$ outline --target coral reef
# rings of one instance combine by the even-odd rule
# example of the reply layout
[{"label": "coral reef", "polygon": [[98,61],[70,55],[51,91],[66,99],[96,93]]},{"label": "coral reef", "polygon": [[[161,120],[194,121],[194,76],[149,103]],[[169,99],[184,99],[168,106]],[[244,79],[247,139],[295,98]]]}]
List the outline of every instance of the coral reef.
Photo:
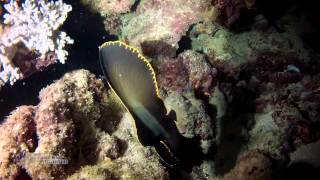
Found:
[{"label": "coral reef", "polygon": [[284,143],[285,141],[285,137],[283,133],[281,133],[281,129],[276,125],[272,117],[272,109],[271,112],[267,111],[263,113],[256,113],[254,117],[255,124],[249,132],[250,138],[248,144],[248,149],[257,149],[262,150],[269,153],[274,156],[280,158],[282,152],[281,151],[281,147]]},{"label": "coral reef", "polygon": [[216,6],[220,13],[219,18],[219,22],[220,20],[222,24],[228,26],[226,27],[230,27],[233,24],[239,19],[240,15],[240,10],[243,9],[253,9],[255,5],[256,1],[257,0],[214,0],[213,2],[214,6]]},{"label": "coral reef", "polygon": [[106,30],[110,33],[113,34],[117,35],[121,34],[121,28],[123,24],[123,22],[127,17],[128,13],[129,15],[131,11],[134,8],[135,0],[105,0],[81,0],[81,1],[84,5],[89,6],[91,11],[99,13],[102,17],[103,17]]},{"label": "coral reef", "polygon": [[178,91],[180,92],[185,91],[191,88],[189,82],[189,77],[188,70],[180,59],[178,59],[163,58],[159,61],[157,65],[156,64],[158,74],[157,76],[157,80],[159,83],[159,85],[163,90],[168,91]]},{"label": "coral reef", "polygon": [[154,63],[158,75],[157,77],[159,84],[160,88],[167,92],[178,91],[178,92],[189,91],[193,89],[197,91],[202,94],[209,95],[211,91],[214,84],[214,80],[217,75],[217,71],[214,67],[213,69],[210,64],[206,62],[205,57],[201,54],[191,50],[187,50],[180,54],[177,58],[161,57],[157,59]]},{"label": "coral reef", "polygon": [[[27,0],[20,6],[17,1],[13,0],[4,5],[7,13],[3,15],[4,21],[4,26],[1,34],[0,35],[0,65],[1,69],[0,74],[0,86],[7,82],[13,83],[19,79],[23,78],[23,74],[18,67],[16,67],[13,61],[14,57],[21,47],[28,50],[29,54],[36,53],[36,56],[45,62],[46,60],[47,53],[54,52],[55,56],[61,63],[65,62],[68,52],[64,49],[67,44],[72,44],[73,40],[63,31],[58,31],[59,26],[64,22],[67,17],[68,12],[70,12],[72,8],[71,6],[63,3],[62,0],[56,1],[49,1],[43,0],[39,1]],[[27,56],[25,61],[29,60]],[[50,61],[47,65],[52,64]],[[29,70],[21,70],[25,72]],[[21,67],[26,68],[26,65]]]},{"label": "coral reef", "polygon": [[[280,19],[275,23],[273,18],[263,9],[255,9],[258,2],[251,0],[236,0],[198,1],[196,5],[195,1],[143,1],[136,1],[129,11],[124,11],[120,13],[100,12],[104,17],[105,29],[127,43],[140,48],[142,53],[149,58],[156,71],[157,80],[166,106],[169,110],[174,110],[177,116],[176,124],[179,130],[184,136],[195,139],[200,143],[205,156],[202,164],[198,167],[194,167],[189,175],[193,179],[270,179],[273,172],[271,168],[271,161],[283,168],[288,164],[290,153],[307,145],[319,141],[319,135],[319,56],[305,45],[296,28],[295,21],[287,17]],[[232,28],[240,18],[243,9],[247,12],[253,22],[243,31],[235,32]]]},{"label": "coral reef", "polygon": [[[233,73],[234,75],[238,73],[242,65],[243,65],[251,61],[256,61],[262,53],[273,52],[280,52],[284,54],[291,54],[297,58],[304,60],[308,60],[308,54],[301,41],[293,30],[280,34],[274,31],[269,32],[267,33],[256,30],[254,30],[237,34],[232,32],[225,28],[217,24],[198,24],[191,30],[192,48],[196,50],[201,51],[205,54],[210,57],[209,60],[213,66],[226,73],[229,74]],[[212,30],[202,30],[203,28],[208,29],[214,29]]]},{"label": "coral reef", "polygon": [[174,1],[166,0],[162,1],[156,0],[150,1],[141,1],[135,12],[134,16],[123,22],[123,25],[121,33],[121,39],[128,41],[131,44],[135,46],[140,47],[141,43],[148,41],[162,41],[169,45],[174,47],[178,47],[178,42],[182,36],[184,36],[190,25],[194,24],[200,21],[210,21],[216,19],[216,11],[214,7],[210,5],[210,1],[206,0],[196,1],[191,0],[185,1]]},{"label": "coral reef", "polygon": [[[319,135],[320,129],[318,118],[320,114],[314,110],[319,108],[319,104],[315,101],[319,98],[317,94],[312,95],[313,99],[304,98],[307,94],[312,93],[312,89],[308,89],[301,81],[289,84],[288,86],[280,87],[276,85],[268,85],[268,91],[264,92],[261,96],[256,99],[257,111],[255,118],[256,124],[250,133],[255,137],[259,137],[260,134],[261,139],[251,139],[249,147],[253,147],[266,150],[270,153],[275,155],[278,157],[283,153],[287,154],[291,150],[302,145],[317,141],[320,137]],[[262,142],[267,142],[266,139],[269,139],[269,143],[262,145]],[[305,111],[307,107],[309,111]],[[260,121],[262,124],[258,125]]]},{"label": "coral reef", "polygon": [[[317,38],[313,39],[303,33],[313,33],[318,37],[319,32],[307,29],[309,19],[318,22],[318,18],[306,17],[300,6],[292,9],[289,1],[219,0],[83,0],[75,3],[79,15],[90,20],[82,10],[88,8],[89,12],[99,17],[102,32],[107,34],[96,33],[96,29],[82,32],[82,28],[88,22],[78,20],[75,14],[71,16],[76,20],[71,22],[85,38],[84,43],[94,33],[95,48],[106,39],[118,39],[139,49],[154,68],[161,97],[170,115],[176,115],[176,124],[180,133],[196,142],[202,149],[203,157],[195,160],[202,162],[200,166],[194,166],[190,172],[168,167],[160,159],[154,148],[143,147],[138,140],[133,119],[125,110],[114,95],[105,88],[103,83],[87,71],[83,70],[68,73],[60,80],[42,90],[40,94],[40,103],[36,106],[22,106],[13,111],[0,126],[3,131],[0,135],[0,179],[38,178],[77,179],[204,179],[288,179],[307,167],[306,175],[312,175],[319,170],[320,110],[320,58]],[[0,83],[30,76],[33,72],[41,70],[61,57],[66,57],[64,46],[72,41],[58,29],[65,19],[70,9],[60,1],[27,1],[25,6],[16,6],[15,0],[10,2],[5,9],[15,8],[20,16],[22,12],[37,11],[42,8],[50,12],[57,7],[66,7],[51,13],[38,15],[47,19],[46,23],[53,23],[57,26],[44,26],[49,35],[42,35],[38,29],[44,25],[29,19],[20,20],[18,25],[10,24],[12,11],[3,16],[7,24],[0,24],[0,54],[1,70]],[[37,27],[17,42],[6,45],[4,42],[15,40],[16,36],[10,39],[6,36],[16,28],[29,28],[29,22]],[[94,53],[92,49],[84,46],[91,58]],[[29,39],[40,44],[27,43]]]},{"label": "coral reef", "polygon": [[161,1],[157,0],[147,1],[140,1],[134,6],[134,1],[130,0],[112,1],[89,1],[84,0],[83,3],[86,4],[90,3],[91,7],[105,17],[105,24],[108,31],[121,37],[122,39],[139,48],[142,43],[152,41],[161,41],[175,48],[178,48],[178,42],[183,35],[185,35],[190,26],[195,23],[202,21],[208,21],[215,20],[217,15],[217,11],[215,7],[210,4],[212,3],[208,0],[194,1],[196,0],[180,1],[175,1],[167,0]]},{"label": "coral reef", "polygon": [[113,14],[115,14],[126,13],[130,11],[130,9],[134,3],[136,1],[134,0],[93,0],[82,0],[82,4],[83,3],[90,6],[94,11],[97,11],[102,14],[100,15],[107,16]]},{"label": "coral reef", "polygon": [[190,179],[205,180],[205,179],[216,180],[221,180],[222,178],[222,176],[218,175],[217,174],[215,171],[216,168],[214,162],[211,160],[204,160],[202,164],[198,167],[194,167],[193,170],[190,174]]},{"label": "coral reef", "polygon": [[313,63],[313,60],[301,60],[295,55],[290,54],[272,53],[267,52],[258,56],[257,61],[248,64],[244,70],[246,73],[250,72],[251,80],[254,79],[259,95],[254,101],[256,111],[254,119],[255,124],[250,133],[252,137],[249,142],[249,149],[256,148],[269,152],[273,157],[279,159],[284,158],[291,151],[302,145],[314,142],[320,138],[319,134],[320,130],[319,123],[319,112],[315,109],[319,109],[319,101],[318,86],[316,82],[319,76],[319,65]]},{"label": "coral reef", "polygon": [[271,180],[272,178],[272,164],[271,159],[270,159],[265,155],[259,151],[255,150],[256,151],[249,151],[238,160],[236,165],[234,169],[233,169],[227,174],[222,178],[225,180],[258,180],[256,179],[263,180]]},{"label": "coral reef", "polygon": [[43,89],[40,93],[40,103],[36,106],[23,106],[18,108],[0,125],[3,130],[0,137],[0,144],[1,148],[0,159],[0,178],[8,179],[12,179],[24,176],[29,176],[33,178],[45,179],[58,178],[91,178],[95,179],[104,176],[104,180],[111,176],[120,179],[165,179],[168,175],[164,168],[160,163],[157,155],[154,149],[143,147],[138,140],[136,135],[135,126],[129,114],[125,113],[116,97],[107,92],[101,80],[96,79],[95,76],[84,70],[79,70],[73,72],[67,73],[62,79]]},{"label": "coral reef", "polygon": [[189,138],[194,138],[200,141],[202,149],[204,154],[208,154],[210,149],[213,146],[214,136],[213,132],[214,126],[211,121],[210,117],[206,114],[203,103],[201,100],[195,98],[193,93],[185,93],[181,94],[176,92],[173,92],[168,95],[164,102],[168,110],[174,110],[176,114],[177,118],[176,125],[182,135]]},{"label": "coral reef", "polygon": [[0,136],[0,145],[1,149],[0,160],[0,178],[3,179],[11,177],[11,179],[18,176],[22,171],[18,164],[18,162],[24,152],[34,152],[36,145],[37,141],[36,130],[35,124],[33,120],[33,115],[34,107],[30,106],[21,106],[16,109],[11,115],[6,122],[1,125],[2,132]]}]

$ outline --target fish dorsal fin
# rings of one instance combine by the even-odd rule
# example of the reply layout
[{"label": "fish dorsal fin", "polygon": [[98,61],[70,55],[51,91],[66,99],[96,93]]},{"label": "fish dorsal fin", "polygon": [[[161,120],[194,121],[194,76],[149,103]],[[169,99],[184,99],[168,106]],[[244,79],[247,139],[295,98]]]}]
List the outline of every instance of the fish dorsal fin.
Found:
[{"label": "fish dorsal fin", "polygon": [[[106,42],[99,47],[100,51],[100,60],[101,58],[101,51],[104,51],[104,54],[104,55],[108,55],[105,53],[109,53],[102,49],[109,47],[111,52],[115,49],[118,49],[118,52],[122,51],[122,55],[127,57],[122,61],[128,61],[130,56],[130,53],[132,53],[131,56],[131,62],[134,62],[140,64],[141,63],[149,70],[150,76],[152,80],[152,84],[157,96],[160,98],[160,94],[156,77],[155,72],[152,66],[146,57],[145,57],[140,53],[138,49],[125,43],[121,41],[110,41]],[[122,59],[117,59],[118,63]],[[138,62],[136,62],[134,61],[138,60]],[[132,58],[133,56],[136,58]],[[148,85],[151,86],[151,84]],[[128,63],[130,62],[125,62]]]}]

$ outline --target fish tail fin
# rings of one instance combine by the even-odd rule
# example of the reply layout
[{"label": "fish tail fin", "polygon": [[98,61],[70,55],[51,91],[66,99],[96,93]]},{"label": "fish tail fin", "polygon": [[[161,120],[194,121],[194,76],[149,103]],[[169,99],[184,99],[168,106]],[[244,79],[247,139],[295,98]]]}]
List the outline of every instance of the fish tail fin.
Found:
[{"label": "fish tail fin", "polygon": [[202,163],[203,159],[204,156],[201,148],[198,142],[193,139],[181,136],[179,142],[174,144],[172,144],[166,141],[161,141],[154,145],[155,148],[157,152],[160,156],[163,162],[168,166],[172,168],[181,168],[191,173],[192,167],[197,166],[198,166]]},{"label": "fish tail fin", "polygon": [[[175,124],[172,120],[167,122],[167,127],[168,137],[158,143],[155,147],[158,153],[164,161],[172,167],[182,168],[187,171],[191,172],[193,166],[201,165],[204,156],[200,144],[197,140],[185,137],[180,134]],[[173,110],[167,117],[169,118],[175,118],[175,114]]]}]

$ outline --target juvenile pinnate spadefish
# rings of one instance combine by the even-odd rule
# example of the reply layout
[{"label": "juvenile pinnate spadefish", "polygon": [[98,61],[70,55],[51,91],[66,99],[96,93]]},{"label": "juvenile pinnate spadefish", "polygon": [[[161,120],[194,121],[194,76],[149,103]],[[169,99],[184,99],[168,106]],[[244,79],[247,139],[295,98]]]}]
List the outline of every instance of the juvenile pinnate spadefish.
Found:
[{"label": "juvenile pinnate spadefish", "polygon": [[160,96],[158,85],[156,79],[155,72],[147,59],[135,48],[120,41],[111,41],[103,44],[99,49],[99,53],[101,66],[109,85],[116,95],[118,96],[122,103],[130,113],[135,121],[138,138],[142,145],[155,147],[158,153],[164,162],[171,167],[182,168],[189,171],[194,166],[200,163],[203,155],[199,144],[191,139],[186,138],[181,135],[178,130],[175,123],[176,116],[173,111],[167,112],[166,108]]}]

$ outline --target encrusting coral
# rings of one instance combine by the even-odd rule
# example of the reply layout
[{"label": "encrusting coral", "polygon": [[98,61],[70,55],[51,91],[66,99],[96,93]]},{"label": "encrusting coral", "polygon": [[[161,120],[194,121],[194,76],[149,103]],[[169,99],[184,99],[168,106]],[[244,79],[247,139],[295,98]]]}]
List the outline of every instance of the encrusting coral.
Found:
[{"label": "encrusting coral", "polygon": [[[48,53],[52,51],[55,55],[55,60],[58,59],[61,63],[65,62],[68,52],[64,49],[67,44],[72,44],[73,40],[63,31],[58,31],[59,26],[62,25],[66,18],[68,13],[71,11],[72,7],[62,2],[62,0],[56,1],[52,1],[42,0],[38,1],[32,0],[26,0],[20,6],[16,0],[12,0],[3,6],[5,7],[7,13],[3,14],[4,24],[2,32],[0,35],[0,87],[7,82],[11,84],[20,79],[25,75],[20,70],[14,63],[13,60],[15,56],[21,48],[29,51],[28,55],[32,54],[32,52],[37,54],[37,58],[44,60]],[[28,57],[23,61],[28,61]]]},{"label": "encrusting coral", "polygon": [[12,179],[24,176],[28,176],[41,179],[62,178],[73,179],[105,177],[103,179],[110,177],[121,179],[165,179],[168,175],[164,168],[160,163],[157,155],[154,149],[150,148],[146,148],[141,145],[137,138],[135,127],[130,115],[124,111],[115,97],[111,94],[107,92],[101,80],[98,80],[95,76],[84,70],[79,70],[67,74],[60,80],[45,88],[40,93],[40,103],[36,106],[23,106],[16,109],[0,126],[2,130],[0,138],[0,178],[8,179]]}]

